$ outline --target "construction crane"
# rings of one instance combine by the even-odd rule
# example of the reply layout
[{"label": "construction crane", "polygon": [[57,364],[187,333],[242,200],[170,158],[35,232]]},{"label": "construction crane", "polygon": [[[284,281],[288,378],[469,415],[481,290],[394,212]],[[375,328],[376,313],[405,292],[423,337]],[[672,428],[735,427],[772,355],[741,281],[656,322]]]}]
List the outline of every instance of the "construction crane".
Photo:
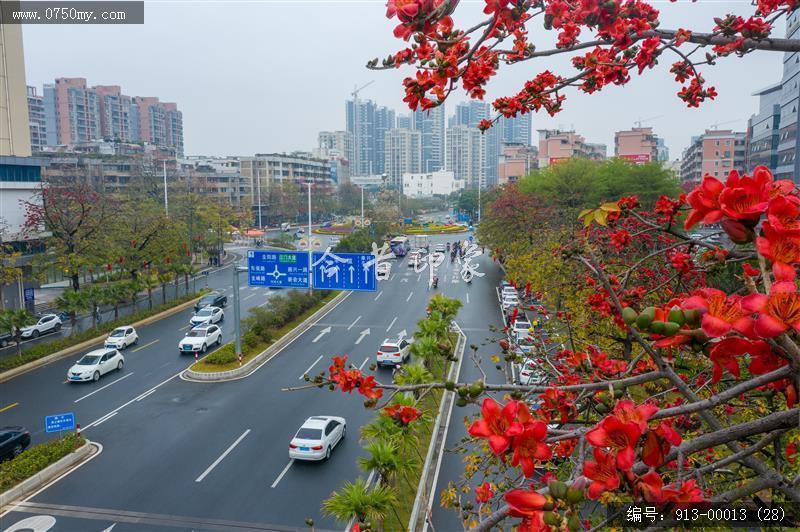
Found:
[{"label": "construction crane", "polygon": [[656,115],[658,116],[654,116],[643,119],[638,119],[640,120],[634,121],[634,123],[638,129],[642,127],[642,123],[644,123],[663,117],[663,115]]},{"label": "construction crane", "polygon": [[355,175],[361,175],[361,147],[360,143],[361,139],[361,134],[359,124],[359,110],[358,93],[373,83],[374,83],[374,79],[359,87],[354,84],[354,90],[351,94],[353,97],[353,155],[354,161],[351,162],[355,168]]},{"label": "construction crane", "polygon": [[358,93],[370,85],[374,83],[374,79],[365,84],[360,87],[354,86],[354,90],[351,94],[355,100],[359,99],[358,98]]}]

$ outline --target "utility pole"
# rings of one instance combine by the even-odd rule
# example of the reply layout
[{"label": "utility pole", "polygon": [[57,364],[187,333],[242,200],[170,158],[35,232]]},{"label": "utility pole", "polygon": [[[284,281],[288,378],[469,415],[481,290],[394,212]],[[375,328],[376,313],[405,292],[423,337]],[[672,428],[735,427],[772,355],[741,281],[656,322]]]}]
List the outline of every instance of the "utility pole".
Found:
[{"label": "utility pole", "polygon": [[257,179],[257,190],[258,212],[258,225],[259,229],[263,229],[262,220],[262,208],[260,188],[260,165],[258,159],[256,159]]},{"label": "utility pole", "polygon": [[168,204],[168,190],[167,183],[166,164],[166,160],[163,160],[163,175],[164,197],[165,215],[169,217]]},{"label": "utility pole", "polygon": [[312,184],[310,180],[307,184],[308,186],[308,226],[307,230],[308,258],[309,270],[308,274],[309,286],[309,293],[313,293],[313,288],[312,283],[313,279],[312,256],[312,250],[311,252],[312,243],[311,236],[312,238],[311,227],[312,220],[311,215],[311,188]]},{"label": "utility pole", "polygon": [[233,272],[233,288],[234,310],[235,345],[235,353],[241,366],[242,361],[241,338],[240,315],[239,279],[239,272],[248,272],[248,268],[236,265],[234,265]]}]

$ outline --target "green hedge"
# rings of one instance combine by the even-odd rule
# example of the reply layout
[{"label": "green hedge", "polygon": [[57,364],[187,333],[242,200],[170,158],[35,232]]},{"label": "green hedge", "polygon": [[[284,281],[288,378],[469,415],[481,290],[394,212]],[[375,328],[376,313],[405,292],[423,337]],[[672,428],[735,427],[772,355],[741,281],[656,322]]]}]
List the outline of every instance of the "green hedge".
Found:
[{"label": "green hedge", "polygon": [[235,351],[235,347],[233,343],[227,343],[204,358],[204,361],[209,364],[220,365],[228,364],[236,361],[237,357]]},{"label": "green hedge", "polygon": [[12,355],[0,359],[0,371],[12,369],[88,340],[98,337],[120,326],[136,322],[189,301],[198,297],[208,290],[204,289],[194,294],[185,295],[161,305],[156,306],[151,310],[142,310],[130,315],[114,320],[102,323],[95,328],[91,328],[73,335],[30,347],[22,352],[20,356]]},{"label": "green hedge", "polygon": [[15,458],[0,464],[0,492],[6,491],[64,457],[85,443],[84,437],[70,433],[64,437],[56,439],[31,447]]}]

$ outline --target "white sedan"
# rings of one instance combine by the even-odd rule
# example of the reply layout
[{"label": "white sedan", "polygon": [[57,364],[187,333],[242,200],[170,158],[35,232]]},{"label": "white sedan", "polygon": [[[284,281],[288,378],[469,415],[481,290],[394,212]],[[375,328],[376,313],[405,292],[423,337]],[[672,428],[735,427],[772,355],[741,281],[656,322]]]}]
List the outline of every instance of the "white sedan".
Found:
[{"label": "white sedan", "polygon": [[58,316],[54,314],[45,314],[40,318],[36,324],[20,329],[22,338],[35,338],[45,333],[60,330],[62,323]]},{"label": "white sedan", "polygon": [[180,353],[205,353],[212,344],[220,345],[222,342],[222,331],[217,325],[200,325],[188,331],[183,339],[179,342],[178,347]]},{"label": "white sedan", "polygon": [[124,365],[124,357],[115,349],[102,348],[92,351],[86,354],[71,367],[67,373],[67,380],[71,382],[91,381],[95,381],[99,380],[101,376],[114,370],[122,370]]},{"label": "white sedan", "polygon": [[382,262],[377,265],[376,270],[376,278],[379,280],[383,280],[388,279],[391,271],[391,265],[387,262]]},{"label": "white sedan", "polygon": [[289,457],[292,459],[317,461],[330,458],[331,450],[345,437],[346,429],[346,421],[344,417],[324,416],[312,416],[305,421],[289,444]]},{"label": "white sedan", "polygon": [[201,309],[190,318],[190,323],[194,328],[194,326],[218,323],[224,319],[224,313],[221,308],[210,306],[208,306]]},{"label": "white sedan", "polygon": [[131,326],[123,326],[115,329],[111,332],[105,341],[104,346],[107,348],[112,348],[122,350],[137,343],[139,339],[136,330]]}]

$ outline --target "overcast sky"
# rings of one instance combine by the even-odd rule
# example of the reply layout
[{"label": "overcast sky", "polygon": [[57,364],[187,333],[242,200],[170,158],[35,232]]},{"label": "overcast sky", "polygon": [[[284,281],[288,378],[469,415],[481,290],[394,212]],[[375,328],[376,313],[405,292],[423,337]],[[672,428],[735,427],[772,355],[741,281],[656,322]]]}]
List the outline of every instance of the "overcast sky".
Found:
[{"label": "overcast sky", "polygon": [[[316,146],[318,131],[345,129],[345,101],[355,86],[375,81],[359,95],[405,113],[401,81],[412,70],[374,72],[363,67],[370,57],[383,57],[404,47],[392,34],[393,22],[386,19],[384,0],[298,0],[210,1],[154,0],[145,2],[145,24],[125,26],[76,25],[23,27],[28,84],[39,87],[57,77],[85,77],[90,84],[118,84],[130,96],[158,96],[164,101],[176,101],[183,113],[186,154],[249,155],[254,153],[308,150]],[[662,56],[662,63],[624,87],[608,87],[599,95],[568,93],[565,110],[553,118],[541,113],[533,117],[533,128],[574,128],[591,142],[605,142],[613,153],[613,131],[632,127],[635,120],[645,119],[666,142],[674,160],[688,144],[691,137],[718,121],[721,128],[745,129],[747,119],[758,107],[752,92],[780,80],[782,53],[760,52],[742,59],[731,57],[703,70],[706,79],[720,91],[718,100],[690,110],[675,96],[679,88],[667,71],[676,58]],[[693,4],[682,0],[678,3],[653,2],[662,12],[663,28],[685,27],[699,31],[711,30],[714,15],[753,12],[749,2],[702,0]],[[564,74],[574,72],[565,57],[538,59],[502,69],[487,89],[490,98],[516,93],[526,79],[545,69]],[[480,18],[484,0],[463,0],[456,13],[456,24],[462,27]],[[530,27],[530,39],[541,49],[550,47],[554,35],[537,24]],[[455,93],[448,102],[447,116],[464,95]],[[783,25],[775,33],[783,37]]]}]

